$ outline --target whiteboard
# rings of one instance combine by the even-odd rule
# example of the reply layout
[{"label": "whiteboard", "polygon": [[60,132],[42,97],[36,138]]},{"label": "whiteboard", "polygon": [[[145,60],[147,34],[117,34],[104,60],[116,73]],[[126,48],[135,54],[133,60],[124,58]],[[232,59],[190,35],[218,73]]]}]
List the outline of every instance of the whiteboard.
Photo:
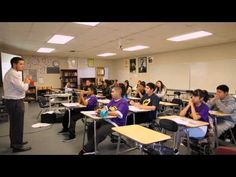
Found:
[{"label": "whiteboard", "polygon": [[229,59],[225,60],[218,60],[206,62],[200,62],[192,63],[191,66],[191,74],[190,81],[191,89],[196,89],[198,88],[205,89],[210,92],[215,92],[218,85],[224,84],[228,85],[230,89],[229,93],[235,93],[236,89],[236,59]]},{"label": "whiteboard", "polygon": [[152,70],[156,69],[155,70],[155,72],[150,72],[150,78],[152,78],[152,82],[154,82],[154,84],[157,80],[161,80],[166,85],[168,89],[181,89],[186,90],[184,89],[189,89],[189,77],[190,73],[189,64],[182,63],[180,64],[166,64],[158,65],[154,68]]},{"label": "whiteboard", "polygon": [[95,78],[96,76],[96,69],[91,67],[92,68],[88,67],[86,68],[78,68],[78,78]]}]

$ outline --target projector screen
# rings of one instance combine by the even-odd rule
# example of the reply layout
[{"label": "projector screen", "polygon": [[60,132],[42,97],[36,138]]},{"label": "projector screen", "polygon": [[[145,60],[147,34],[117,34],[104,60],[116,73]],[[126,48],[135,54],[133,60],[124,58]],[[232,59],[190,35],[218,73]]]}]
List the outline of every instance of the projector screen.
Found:
[{"label": "projector screen", "polygon": [[4,79],[4,77],[6,73],[11,67],[10,60],[14,57],[21,57],[21,56],[5,53],[4,53],[2,51],[1,56],[1,63],[2,69],[1,67],[2,71],[2,82]]}]

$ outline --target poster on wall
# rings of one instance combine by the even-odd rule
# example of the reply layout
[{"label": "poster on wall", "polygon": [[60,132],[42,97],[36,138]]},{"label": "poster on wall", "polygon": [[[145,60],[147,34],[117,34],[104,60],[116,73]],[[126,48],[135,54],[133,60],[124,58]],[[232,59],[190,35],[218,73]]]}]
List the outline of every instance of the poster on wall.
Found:
[{"label": "poster on wall", "polygon": [[87,61],[88,59],[87,64],[88,62],[88,67],[94,67],[94,59],[92,58],[88,58]]},{"label": "poster on wall", "polygon": [[130,59],[130,73],[136,73],[136,59]]},{"label": "poster on wall", "polygon": [[139,57],[138,60],[138,67],[139,73],[146,73],[147,71],[147,57]]}]

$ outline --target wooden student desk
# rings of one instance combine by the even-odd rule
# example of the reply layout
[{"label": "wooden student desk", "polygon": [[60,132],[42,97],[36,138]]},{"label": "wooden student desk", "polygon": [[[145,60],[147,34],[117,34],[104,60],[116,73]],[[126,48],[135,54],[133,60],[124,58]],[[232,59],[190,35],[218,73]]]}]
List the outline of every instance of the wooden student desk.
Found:
[{"label": "wooden student desk", "polygon": [[223,118],[229,116],[231,116],[231,114],[229,114],[217,111],[211,111],[213,110],[209,111],[209,115],[214,119],[215,131],[215,136],[216,148],[219,144],[218,139],[218,135],[217,122],[217,118]]},{"label": "wooden student desk", "polygon": [[106,99],[98,99],[98,103],[100,103],[104,105],[106,105],[112,100]]},{"label": "wooden student desk", "polygon": [[210,124],[207,122],[195,120],[185,117],[178,116],[174,115],[170,116],[160,116],[159,119],[169,119],[175,121],[177,124],[185,126],[189,128],[195,128],[203,126],[206,126]]},{"label": "wooden student desk", "polygon": [[83,105],[78,103],[62,103],[63,107],[64,105],[65,107],[68,111],[69,117],[69,122],[68,126],[70,126],[71,118],[71,109],[78,108],[85,108],[87,107]]},{"label": "wooden student desk", "polygon": [[[195,120],[185,117],[178,116],[174,115],[171,116],[160,116],[159,119],[167,119],[172,120],[178,124],[178,125],[183,126],[184,126],[184,129],[189,128],[195,128],[203,126],[206,126],[210,124],[207,122]],[[190,151],[190,147],[188,142],[188,154]],[[178,132],[178,136],[180,136],[180,133],[178,129],[177,134]],[[176,146],[176,139],[175,137],[174,143]],[[187,130],[187,135],[189,138],[189,133]]]},{"label": "wooden student desk", "polygon": [[94,152],[88,154],[97,154],[97,149],[96,134],[96,121],[102,119],[107,119],[116,118],[116,116],[109,116],[105,118],[98,117],[96,112],[94,111],[81,111],[81,114],[85,115],[84,129],[83,140],[82,149],[84,146],[85,136],[86,128],[87,118],[91,118],[93,120],[94,126]]},{"label": "wooden student desk", "polygon": [[[111,129],[119,134],[119,137],[117,147],[117,154],[121,152],[119,152],[120,146],[120,142],[121,136],[124,136],[142,145],[146,145],[154,143],[159,142],[170,139],[171,137],[168,135],[155,131],[139,125],[127,125],[129,126],[114,127]],[[136,147],[126,150],[126,152],[132,150],[137,149],[137,147]],[[141,150],[142,152],[142,147]]]},{"label": "wooden student desk", "polygon": [[106,96],[100,95],[99,94],[95,96],[99,99],[103,99],[107,97]]},{"label": "wooden student desk", "polygon": [[[43,96],[48,97],[49,97],[49,109],[51,112],[52,108],[51,104],[54,103],[69,103],[71,101],[72,95],[73,94],[65,93],[60,93],[56,94],[46,94]],[[67,100],[61,101],[56,101],[58,100],[52,101],[50,101],[54,98],[67,98]]]},{"label": "wooden student desk", "polygon": [[129,111],[132,112],[133,116],[133,124],[135,124],[135,118],[136,120],[135,116],[135,113],[145,112],[149,112],[151,110],[140,109],[134,106],[129,106]]},{"label": "wooden student desk", "polygon": [[141,100],[141,98],[129,96],[128,99],[131,100],[137,101]]},{"label": "wooden student desk", "polygon": [[163,106],[177,106],[179,105],[174,103],[168,102],[159,101],[161,102],[159,104]]}]

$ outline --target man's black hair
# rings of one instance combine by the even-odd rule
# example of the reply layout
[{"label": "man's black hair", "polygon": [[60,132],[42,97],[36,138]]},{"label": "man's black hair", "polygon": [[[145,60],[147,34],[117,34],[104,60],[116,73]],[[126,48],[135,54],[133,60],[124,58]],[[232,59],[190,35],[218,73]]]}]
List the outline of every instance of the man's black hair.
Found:
[{"label": "man's black hair", "polygon": [[156,88],[155,84],[151,82],[149,83],[147,83],[146,86],[147,86],[154,91]]},{"label": "man's black hair", "polygon": [[20,57],[13,57],[10,62],[11,63],[11,67],[13,67],[13,64],[17,64],[19,61],[23,60],[24,62],[24,59]]},{"label": "man's black hair", "polygon": [[229,87],[226,85],[220,85],[215,89],[220,90],[224,92],[227,93],[229,92]]}]

